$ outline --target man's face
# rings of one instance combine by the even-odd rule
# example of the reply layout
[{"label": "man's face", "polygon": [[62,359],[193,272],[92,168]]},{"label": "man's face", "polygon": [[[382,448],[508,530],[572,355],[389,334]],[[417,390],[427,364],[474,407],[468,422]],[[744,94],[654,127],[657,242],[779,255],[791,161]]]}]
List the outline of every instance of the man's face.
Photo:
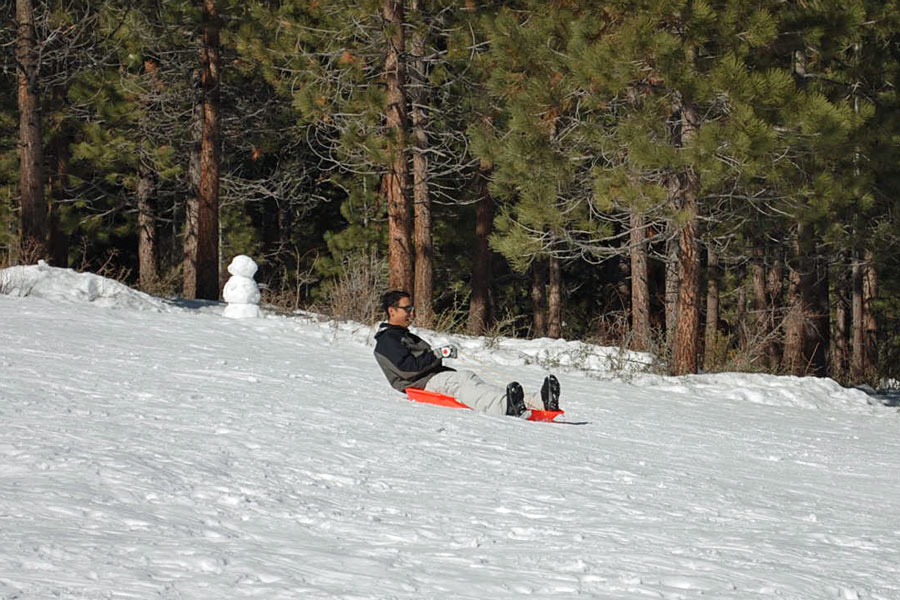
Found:
[{"label": "man's face", "polygon": [[389,324],[407,327],[411,324],[414,314],[414,306],[411,298],[405,297],[397,301],[396,305],[388,308],[389,320]]}]

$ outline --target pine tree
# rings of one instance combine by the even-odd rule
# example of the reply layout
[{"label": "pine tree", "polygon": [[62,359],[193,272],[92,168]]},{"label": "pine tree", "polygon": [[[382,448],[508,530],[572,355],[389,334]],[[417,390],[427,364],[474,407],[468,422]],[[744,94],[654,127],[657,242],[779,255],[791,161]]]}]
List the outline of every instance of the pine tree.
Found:
[{"label": "pine tree", "polygon": [[[490,92],[503,103],[504,114],[499,122],[491,191],[502,200],[491,245],[520,272],[526,271],[532,263],[547,263],[549,278],[547,335],[562,336],[563,262],[608,251],[606,241],[613,229],[591,209],[592,191],[591,170],[593,159],[587,155],[592,127],[581,118],[582,107],[578,96],[570,90],[571,81],[567,77],[572,67],[565,52],[571,33],[571,26],[585,16],[564,6],[549,12],[542,11],[539,3],[525,3],[522,11],[502,10],[489,24],[493,67],[488,84]],[[537,334],[544,328],[537,317],[533,328]]]},{"label": "pine tree", "polygon": [[39,41],[36,33],[33,0],[16,0],[17,55],[18,77],[19,145],[19,162],[20,220],[20,259],[29,262],[48,257],[47,248],[49,234],[47,219],[48,207],[44,192],[43,138],[39,83]]},{"label": "pine tree", "polygon": [[[754,240],[787,238],[791,228],[784,215],[807,220],[821,209],[806,209],[818,167],[812,156],[837,157],[844,153],[837,149],[846,137],[846,128],[832,126],[847,117],[846,108],[795,85],[792,42],[803,28],[780,3],[715,2],[615,3],[607,14],[618,16],[605,24],[582,28],[578,45],[583,60],[577,72],[608,105],[611,136],[603,147],[608,158],[601,175],[609,205],[646,212],[648,204],[658,218],[663,217],[679,240],[678,277],[667,278],[667,285],[678,283],[679,295],[673,373],[695,372],[699,313],[698,242],[744,236],[745,245],[730,244],[732,256],[725,256],[725,264],[743,262],[754,247]],[[758,315],[766,314],[766,274],[756,262],[754,306]],[[647,194],[654,187],[666,189],[665,202],[659,193]],[[807,291],[807,298],[821,306],[821,298]],[[777,273],[777,257],[772,256],[771,273]],[[704,230],[697,229],[699,215],[707,225]],[[762,246],[756,245],[760,258],[768,256]],[[653,198],[641,207],[634,199]],[[797,164],[805,165],[798,181]],[[742,220],[747,226],[734,228]]]},{"label": "pine tree", "polygon": [[202,93],[197,195],[195,199],[196,205],[188,209],[195,227],[185,244],[184,297],[218,300],[220,291],[219,280],[219,192],[221,137],[220,114],[220,102],[221,64],[219,43],[221,23],[216,0],[202,0],[201,17],[202,40],[200,54],[201,67],[200,82]]},{"label": "pine tree", "polygon": [[184,71],[172,43],[174,36],[164,22],[164,16],[147,7],[141,11],[126,3],[107,2],[97,7],[96,24],[89,51],[94,66],[77,73],[66,90],[66,101],[59,110],[61,150],[70,156],[65,194],[64,232],[81,255],[75,257],[83,266],[109,261],[112,256],[122,269],[136,270],[138,282],[145,289],[154,289],[160,279],[160,270],[170,265],[171,238],[163,237],[159,224],[162,219],[176,224],[174,210],[177,184],[184,170],[179,166],[180,117],[191,102],[185,99],[186,82],[181,82]]}]

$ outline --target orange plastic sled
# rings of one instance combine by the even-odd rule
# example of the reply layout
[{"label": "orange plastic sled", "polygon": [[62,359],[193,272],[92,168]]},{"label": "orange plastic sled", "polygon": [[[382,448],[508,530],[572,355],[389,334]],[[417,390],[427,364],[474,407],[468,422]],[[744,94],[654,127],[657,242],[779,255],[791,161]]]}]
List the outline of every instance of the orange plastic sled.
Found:
[{"label": "orange plastic sled", "polygon": [[[407,388],[406,393],[411,401],[453,408],[458,408],[469,409],[470,407],[465,404],[460,402],[453,397],[422,389],[416,388]],[[561,410],[556,411],[536,410],[530,410],[531,413],[527,420],[548,422],[553,420],[560,415],[565,413]]]}]

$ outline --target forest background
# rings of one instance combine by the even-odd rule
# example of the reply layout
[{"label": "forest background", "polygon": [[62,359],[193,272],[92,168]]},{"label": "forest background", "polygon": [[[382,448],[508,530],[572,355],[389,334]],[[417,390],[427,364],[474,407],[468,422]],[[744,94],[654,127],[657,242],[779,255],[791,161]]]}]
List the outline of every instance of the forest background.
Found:
[{"label": "forest background", "polygon": [[265,303],[288,311],[305,308],[372,323],[380,317],[379,294],[390,286],[414,292],[418,325],[473,334],[564,337],[652,352],[669,374],[731,370],[830,376],[844,383],[879,383],[900,377],[900,315],[897,200],[900,196],[900,7],[896,0],[643,0],[585,1],[368,0],[244,1],[10,0],[2,4],[2,84],[0,88],[0,266],[47,262],[111,276],[154,294],[218,300],[230,257],[247,253],[259,262]]}]

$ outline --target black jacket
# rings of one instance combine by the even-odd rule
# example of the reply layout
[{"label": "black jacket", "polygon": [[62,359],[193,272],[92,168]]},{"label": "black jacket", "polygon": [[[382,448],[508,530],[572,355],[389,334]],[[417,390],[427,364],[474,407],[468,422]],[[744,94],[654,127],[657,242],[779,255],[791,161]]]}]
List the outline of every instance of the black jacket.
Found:
[{"label": "black jacket", "polygon": [[403,391],[408,387],[423,388],[430,378],[440,372],[454,370],[443,365],[442,360],[435,355],[430,345],[404,327],[386,323],[381,324],[375,336],[376,343],[374,354],[378,363],[391,385],[397,390]]}]

